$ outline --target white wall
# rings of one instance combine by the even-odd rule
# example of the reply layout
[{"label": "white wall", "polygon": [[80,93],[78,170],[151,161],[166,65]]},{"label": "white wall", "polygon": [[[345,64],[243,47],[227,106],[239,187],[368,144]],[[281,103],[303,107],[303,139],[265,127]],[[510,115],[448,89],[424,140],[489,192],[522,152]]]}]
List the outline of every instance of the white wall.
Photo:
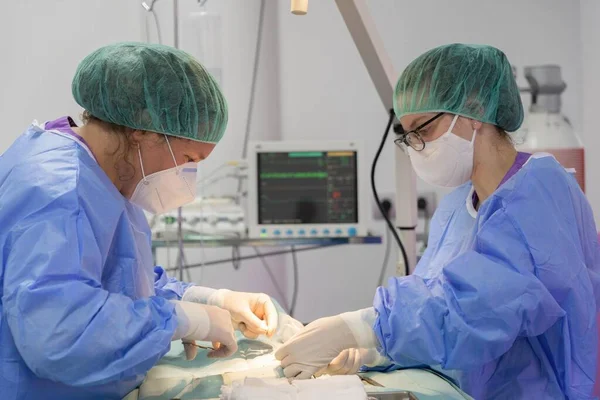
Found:
[{"label": "white wall", "polygon": [[[487,43],[503,49],[511,62],[519,68],[520,84],[525,84],[522,74],[522,66],[549,63],[561,64],[564,79],[569,85],[564,97],[564,112],[571,117],[576,129],[581,129],[581,59],[579,2],[570,0],[509,0],[501,2],[490,0],[455,0],[448,2],[433,0],[371,0],[369,4],[374,19],[398,74],[416,56],[435,46],[452,42]],[[346,138],[363,139],[368,143],[369,160],[373,157],[386,121],[386,115],[334,2],[310,2],[308,15],[301,17],[291,15],[286,7],[280,7],[281,108],[283,139],[341,139]],[[301,287],[297,316],[305,320],[371,305],[377,278],[383,257],[383,246],[354,246],[300,255],[300,277]],[[378,167],[377,183],[381,193],[394,191],[392,146],[391,139]],[[392,260],[387,268],[390,273],[394,270]],[[419,183],[420,190],[428,190],[427,185]],[[382,225],[373,225],[382,232]]]},{"label": "white wall", "polygon": [[[34,118],[43,121],[66,115],[78,117],[82,110],[71,97],[71,81],[79,61],[100,46],[119,41],[140,41],[144,39],[146,15],[138,0],[115,0],[93,1],[69,0],[56,1],[38,0],[3,1],[0,14],[0,118],[3,122],[0,146],[1,154]],[[259,0],[212,0],[207,3],[208,10],[221,12],[223,18],[224,76],[224,89],[229,105],[229,125],[226,134],[209,159],[201,164],[200,172],[209,171],[229,159],[239,159],[241,155],[241,144],[245,127],[258,20]],[[252,132],[252,138],[275,138],[279,135],[278,84],[278,61],[277,9],[273,3],[266,9],[262,61],[258,78],[255,110]],[[243,262],[240,272],[234,272],[230,264],[207,267],[202,275],[198,269],[192,273],[192,279],[209,286],[251,291],[263,291],[275,295],[275,289],[259,262]],[[172,1],[162,0],[155,3],[165,44],[172,44]],[[282,260],[275,258],[270,261],[277,279],[285,285],[286,281]],[[180,13],[181,19],[197,5],[195,0],[180,0]],[[207,250],[205,256],[209,259],[229,257],[232,250]],[[187,255],[190,263],[199,263],[202,254],[197,250],[190,250]],[[236,187],[232,184],[221,186],[215,194],[226,194]],[[151,39],[155,40],[154,21],[149,17]],[[166,264],[166,251],[159,251],[160,264]],[[174,249],[171,253],[174,262]]]},{"label": "white wall", "polygon": [[130,40],[140,40],[142,32],[140,22],[139,4],[135,1],[112,0],[91,2],[87,1],[68,0],[60,1],[25,0],[21,1],[3,1],[0,10],[0,113],[3,123],[0,139],[0,154],[4,151],[20,133],[24,131],[34,118],[43,121],[69,114],[76,117],[82,112],[71,97],[71,81],[79,61],[89,53],[102,45],[117,41]]},{"label": "white wall", "polygon": [[600,74],[600,26],[598,22],[600,18],[600,3],[596,0],[581,0],[581,32],[582,54],[582,79],[584,83],[582,93],[583,128],[586,150],[586,194],[594,209],[597,224],[600,228],[600,159],[597,155],[600,144],[600,137],[598,123],[598,110],[600,110]]}]

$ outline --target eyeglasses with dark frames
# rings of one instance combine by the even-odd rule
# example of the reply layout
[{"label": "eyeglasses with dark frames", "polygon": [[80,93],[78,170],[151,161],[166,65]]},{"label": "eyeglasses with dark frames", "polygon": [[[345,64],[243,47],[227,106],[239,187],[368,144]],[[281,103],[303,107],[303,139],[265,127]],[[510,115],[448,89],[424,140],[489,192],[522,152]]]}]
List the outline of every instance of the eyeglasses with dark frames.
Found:
[{"label": "eyeglasses with dark frames", "polygon": [[408,145],[416,151],[422,151],[425,147],[425,142],[422,137],[420,133],[425,127],[433,122],[446,113],[441,112],[437,114],[414,129],[409,131],[405,133],[400,137],[393,142],[404,150]]}]

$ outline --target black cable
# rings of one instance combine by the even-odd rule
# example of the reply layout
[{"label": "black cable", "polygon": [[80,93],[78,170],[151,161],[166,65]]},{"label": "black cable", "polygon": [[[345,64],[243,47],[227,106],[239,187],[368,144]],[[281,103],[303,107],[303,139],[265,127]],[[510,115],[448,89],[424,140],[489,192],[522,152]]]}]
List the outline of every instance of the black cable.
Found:
[{"label": "black cable", "polygon": [[[385,238],[385,250],[384,257],[379,277],[377,287],[382,286],[388,261],[389,261],[389,256],[391,247],[391,243],[390,230],[386,228],[385,233],[386,233]],[[387,199],[384,199],[381,204],[386,216],[389,218],[392,205],[391,201]]]},{"label": "black cable", "polygon": [[393,110],[389,110],[389,119],[385,130],[379,147],[373,161],[371,171],[371,184],[373,193],[378,207],[396,241],[401,251],[405,268],[405,275],[409,276],[409,270],[408,257],[404,246],[397,232],[395,227],[386,214],[381,202],[376,188],[375,179],[376,166],[384,146],[394,119],[395,115]]},{"label": "black cable", "polygon": [[431,216],[430,216],[428,211],[426,209],[424,212],[424,216],[425,222],[424,226],[425,242],[425,246],[429,245],[428,244],[428,242],[430,227]]},{"label": "black cable", "polygon": [[419,213],[423,215],[424,221],[424,230],[425,246],[427,246],[428,239],[429,235],[429,228],[430,216],[428,211],[429,207],[429,205],[427,199],[423,197],[419,197],[417,203],[417,208]]},{"label": "black cable", "polygon": [[299,289],[298,265],[295,247],[292,245],[291,249],[293,264],[293,291],[291,305],[289,311],[289,316],[294,317],[295,308],[296,306]]},{"label": "black cable", "polygon": [[234,270],[239,270],[241,265],[240,249],[236,246],[232,246],[232,262]]},{"label": "black cable", "polygon": [[386,244],[384,259],[379,277],[378,283],[378,287],[383,285],[383,280],[384,282],[386,268],[389,260],[390,251],[391,247],[391,240],[390,233],[389,229],[386,229],[386,234],[385,238]]}]

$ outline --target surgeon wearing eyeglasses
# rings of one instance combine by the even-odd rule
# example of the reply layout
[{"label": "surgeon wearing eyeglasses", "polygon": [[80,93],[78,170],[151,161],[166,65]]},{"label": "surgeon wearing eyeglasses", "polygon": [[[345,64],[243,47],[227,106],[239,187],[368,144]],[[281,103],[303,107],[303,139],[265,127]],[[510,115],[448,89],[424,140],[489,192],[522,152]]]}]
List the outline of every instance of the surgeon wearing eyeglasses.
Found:
[{"label": "surgeon wearing eyeglasses", "polygon": [[5,400],[28,399],[120,399],[142,382],[147,371],[168,351],[172,340],[184,340],[187,359],[196,357],[195,340],[212,341],[215,347],[208,357],[226,357],[238,349],[233,329],[240,329],[245,336],[273,335],[278,325],[278,315],[270,296],[204,288],[169,278],[161,267],[154,267],[151,249],[151,233],[143,210],[157,215],[192,202],[196,195],[196,174],[198,163],[209,156],[224,134],[228,117],[226,100],[216,82],[200,63],[184,52],[166,46],[138,43],[121,43],[100,48],[82,60],[73,79],[72,94],[84,111],[84,126],[77,126],[69,116],[40,124],[34,122],[0,158],[0,399]]},{"label": "surgeon wearing eyeglasses", "polygon": [[600,253],[593,213],[577,182],[551,155],[518,153],[508,133],[520,128],[525,113],[509,61],[501,51],[489,46],[454,44],[431,49],[413,61],[402,73],[395,89],[394,110],[406,133],[395,141],[407,151],[415,171],[425,182],[455,189],[443,199],[431,222],[428,246],[412,276],[391,278],[387,286],[376,289],[374,307],[316,320],[286,343],[277,353],[287,377],[306,378],[319,373],[354,373],[361,366],[383,370],[428,366],[446,375],[475,399],[591,399],[597,369],[598,335],[596,320],[600,290]]}]

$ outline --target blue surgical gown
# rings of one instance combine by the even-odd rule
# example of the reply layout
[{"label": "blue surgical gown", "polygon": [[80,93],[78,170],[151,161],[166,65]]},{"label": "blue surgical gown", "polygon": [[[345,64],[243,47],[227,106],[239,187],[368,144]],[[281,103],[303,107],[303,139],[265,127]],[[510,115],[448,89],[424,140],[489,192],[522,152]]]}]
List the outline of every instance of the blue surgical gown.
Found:
[{"label": "blue surgical gown", "polygon": [[411,276],[390,279],[388,287],[378,289],[374,302],[378,316],[374,328],[383,352],[400,367],[433,366],[454,379],[462,389],[477,399],[590,399],[595,378],[598,336],[596,320],[600,289],[600,251],[592,210],[576,181],[551,157],[533,158],[480,205],[478,213],[468,210],[467,201],[471,201],[472,185],[468,183],[456,189],[442,201],[431,222],[428,248]]},{"label": "blue surgical gown", "polygon": [[76,142],[32,125],[0,158],[0,400],[57,399],[120,399],[139,384],[148,370],[168,351],[177,324],[171,299],[179,299],[187,286],[166,276],[163,269],[153,267],[148,224],[142,211],[124,199],[92,157]]}]

